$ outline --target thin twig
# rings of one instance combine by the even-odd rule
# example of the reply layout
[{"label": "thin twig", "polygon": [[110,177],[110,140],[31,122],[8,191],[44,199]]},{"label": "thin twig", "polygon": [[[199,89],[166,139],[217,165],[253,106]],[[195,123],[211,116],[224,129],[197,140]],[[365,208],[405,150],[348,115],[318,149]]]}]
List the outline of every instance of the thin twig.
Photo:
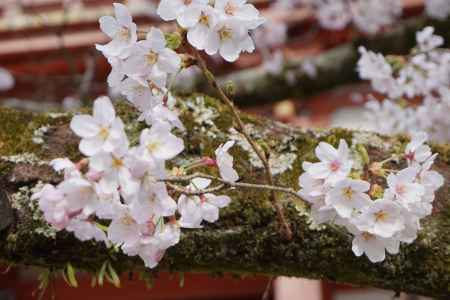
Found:
[{"label": "thin twig", "polygon": [[[261,161],[264,167],[267,184],[273,187],[274,183],[268,158],[264,152],[251,137],[237,111],[233,102],[227,95],[220,86],[214,76],[208,68],[205,62],[201,56],[198,50],[193,47],[191,47],[203,72],[204,73],[209,84],[218,91],[220,97],[223,101],[230,109],[237,124],[238,129],[243,135],[247,141],[251,146]],[[273,189],[270,194],[270,199],[272,204],[276,210],[279,221],[282,227],[282,230],[285,236],[288,240],[292,239],[292,232],[284,214],[282,205],[277,200],[276,194]]]},{"label": "thin twig", "polygon": [[[238,182],[233,182],[227,181],[219,177],[201,173],[195,173],[190,175],[182,176],[169,177],[161,180],[162,182],[166,182],[172,187],[177,187],[173,189],[180,192],[186,194],[195,195],[204,194],[208,192],[213,192],[210,190],[215,189],[212,191],[216,192],[225,188],[239,188],[256,189],[267,190],[275,192],[282,192],[296,197],[303,200],[294,189],[290,188],[270,185],[248,183]],[[182,189],[169,183],[183,183],[190,182],[191,180],[199,177],[214,180],[223,184],[219,186],[214,188],[198,191],[192,193],[184,189]],[[221,187],[220,189],[217,187]]]},{"label": "thin twig", "polygon": [[224,189],[225,187],[225,185],[224,184],[216,186],[208,189],[198,190],[194,190],[187,188],[183,188],[169,182],[167,182],[167,184],[169,187],[177,192],[190,196],[197,196],[202,195],[208,193],[212,193],[220,191]]}]

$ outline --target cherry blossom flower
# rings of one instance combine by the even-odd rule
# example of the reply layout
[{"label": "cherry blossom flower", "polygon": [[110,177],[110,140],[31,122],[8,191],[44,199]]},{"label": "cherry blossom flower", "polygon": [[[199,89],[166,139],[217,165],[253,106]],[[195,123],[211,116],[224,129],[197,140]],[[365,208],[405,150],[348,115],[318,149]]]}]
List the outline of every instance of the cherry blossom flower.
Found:
[{"label": "cherry blossom flower", "polygon": [[94,240],[98,242],[107,242],[107,237],[104,231],[99,228],[95,223],[87,220],[75,219],[73,218],[65,229],[70,232],[74,233],[75,237],[82,241]]},{"label": "cherry blossom flower", "polygon": [[153,72],[151,76],[153,80],[149,78],[151,80],[137,80],[131,77],[126,78],[121,84],[120,87],[121,93],[137,108],[141,111],[146,111],[154,107],[162,102],[162,93],[165,92],[166,78],[166,74],[159,72],[164,75],[160,77],[155,76],[155,72]]},{"label": "cherry blossom flower", "polygon": [[326,199],[327,204],[333,206],[336,210],[339,215],[344,218],[350,218],[355,210],[359,211],[363,209],[371,204],[371,200],[368,194],[365,193],[370,189],[370,185],[368,182],[360,180],[345,179],[338,182],[333,189],[328,192]]},{"label": "cherry blossom flower", "polygon": [[39,205],[40,210],[43,212],[45,220],[52,225],[55,229],[61,230],[65,228],[70,222],[70,218],[67,209],[67,202],[62,191],[59,190],[54,186],[50,184],[46,184],[39,192],[34,193],[31,199],[33,200],[37,200]]},{"label": "cherry blossom flower", "polygon": [[[210,222],[216,222],[219,216],[219,208],[227,207],[231,200],[228,196],[218,196],[208,193],[200,196],[193,196],[181,195],[178,201],[178,210],[181,215],[181,218],[179,222],[182,227],[189,228],[202,228],[201,224],[203,220]],[[201,178],[194,178],[188,188],[189,190],[196,191],[201,191],[207,188],[210,184],[212,180]]]},{"label": "cherry blossom flower", "polygon": [[389,188],[386,192],[392,194],[395,199],[399,201],[400,204],[404,205],[408,205],[409,203],[420,202],[421,198],[425,192],[425,188],[421,185],[415,182],[418,174],[418,169],[414,167],[410,167],[400,171],[396,174],[391,174],[387,177],[387,181]]},{"label": "cherry blossom flower", "polygon": [[346,177],[349,173],[351,169],[353,163],[349,157],[349,151],[348,146],[345,140],[340,140],[338,149],[333,148],[330,144],[323,142],[319,143],[319,144],[315,151],[316,155],[321,162],[311,164],[308,166],[306,171],[315,179],[325,179],[327,182],[334,183]]},{"label": "cherry blossom flower", "polygon": [[159,4],[157,11],[157,13],[163,20],[167,21],[171,21],[176,19],[180,26],[186,28],[194,26],[201,14],[202,8],[208,4],[208,0],[162,0]]},{"label": "cherry blossom flower", "polygon": [[404,220],[400,206],[388,199],[380,199],[369,203],[371,204],[363,209],[361,215],[356,218],[354,222],[358,229],[362,231],[366,231],[370,233],[385,238],[391,238],[395,233],[399,232],[405,228]]},{"label": "cherry blossom flower", "polygon": [[95,171],[102,173],[102,177],[101,181],[104,181],[106,186],[110,186],[111,189],[119,189],[122,196],[127,199],[137,192],[139,184],[132,176],[130,171],[126,163],[126,156],[128,153],[128,148],[122,148],[121,151],[116,150],[111,153],[102,152],[90,158],[90,168]]},{"label": "cherry blossom flower", "polygon": [[426,52],[432,50],[441,46],[444,44],[444,39],[441,37],[433,34],[434,32],[434,28],[430,26],[428,26],[423,29],[423,30],[416,33],[416,38],[418,43],[418,47],[420,51],[422,51]]},{"label": "cherry blossom flower", "polygon": [[170,197],[167,191],[166,185],[161,182],[157,182],[150,184],[142,185],[136,199],[130,204],[130,208],[132,216],[140,223],[144,223],[153,216],[170,216],[174,215],[177,208],[177,204],[174,199]]},{"label": "cherry blossom flower", "polygon": [[151,159],[153,158],[161,160],[166,160],[174,158],[177,155],[182,152],[184,148],[184,144],[183,140],[177,137],[170,132],[170,126],[166,123],[157,123],[153,125],[151,129],[144,129],[141,134],[140,139],[140,146],[143,152],[143,155]]},{"label": "cherry blossom flower", "polygon": [[230,182],[235,182],[240,178],[236,171],[233,167],[233,158],[228,152],[230,148],[234,146],[235,141],[229,141],[224,144],[218,147],[215,152],[216,158],[216,162],[219,169],[220,174],[223,179]]},{"label": "cherry blossom flower", "polygon": [[117,245],[122,246],[123,249],[129,247],[134,247],[139,243],[141,234],[140,233],[140,226],[132,216],[130,212],[128,207],[124,206],[120,206],[122,207],[116,211],[116,215],[112,221],[108,228],[108,237],[111,242]]},{"label": "cherry blossom flower", "polygon": [[254,48],[254,44],[248,33],[248,29],[243,26],[239,20],[229,18],[220,20],[209,33],[205,45],[205,50],[208,55],[212,55],[219,53],[227,62],[233,62],[237,60],[242,51],[253,52]]},{"label": "cherry blossom flower", "polygon": [[[132,54],[124,63],[124,69],[127,74],[148,75],[153,74],[155,67],[157,71],[172,74],[176,73],[180,68],[181,60],[176,52],[166,47],[166,40],[163,33],[160,29],[152,27],[145,40],[137,42],[133,47]],[[159,74],[152,76],[160,76]]]},{"label": "cherry blossom flower", "polygon": [[259,11],[251,4],[246,3],[248,0],[216,0],[214,6],[215,9],[223,16],[230,18],[234,18],[240,21],[242,25],[249,29],[254,29],[262,24],[264,20],[260,15]]},{"label": "cherry blossom flower", "polygon": [[71,129],[79,136],[82,138],[79,147],[82,153],[88,156],[94,155],[102,151],[111,152],[119,145],[126,143],[126,137],[124,133],[124,126],[120,118],[116,117],[114,108],[109,98],[107,97],[99,97],[94,103],[93,116],[87,115],[78,115],[73,118],[70,125]]},{"label": "cherry blossom flower", "polygon": [[206,37],[207,38],[210,32],[215,26],[219,20],[220,17],[217,11],[210,6],[205,6],[201,8],[201,12],[196,23],[191,26],[190,27],[187,33],[187,38],[189,43],[196,48],[200,50],[204,50],[207,41]]},{"label": "cherry blossom flower", "polygon": [[108,16],[104,16],[100,18],[100,27],[102,31],[110,37],[112,41],[105,45],[96,45],[96,48],[107,56],[111,56],[123,58],[128,57],[130,48],[137,40],[137,25],[132,20],[132,16],[125,5],[118,3],[114,3],[115,13],[116,17]]},{"label": "cherry blossom flower", "polygon": [[372,263],[382,262],[385,258],[385,252],[387,251],[392,254],[397,254],[399,251],[399,241],[393,238],[383,238],[379,236],[366,232],[362,232],[354,237],[352,244],[352,249],[353,253],[357,256],[366,255]]},{"label": "cherry blossom flower", "polygon": [[179,117],[178,112],[174,109],[169,109],[165,104],[159,104],[155,106],[148,109],[143,110],[139,120],[144,120],[149,125],[151,125],[159,123],[163,123],[168,124],[170,128],[175,127],[184,132],[185,128]]},{"label": "cherry blossom flower", "polygon": [[405,156],[407,161],[409,165],[416,165],[421,163],[428,159],[432,155],[430,147],[424,144],[428,139],[427,133],[422,132],[413,135],[411,142],[407,144],[405,151]]}]

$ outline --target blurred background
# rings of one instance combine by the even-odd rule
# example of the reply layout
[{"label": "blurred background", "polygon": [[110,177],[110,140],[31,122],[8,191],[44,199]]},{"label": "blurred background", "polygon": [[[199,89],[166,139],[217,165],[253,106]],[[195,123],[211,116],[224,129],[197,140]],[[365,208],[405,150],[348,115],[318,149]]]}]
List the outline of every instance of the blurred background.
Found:
[{"label": "blurred background", "polygon": [[[334,82],[323,78],[318,67],[324,55],[335,54],[338,60],[345,46],[358,42],[370,44],[379,35],[388,34],[398,23],[425,17],[433,19],[433,13],[428,3],[421,0],[400,0],[400,9],[390,20],[372,27],[374,21],[348,17],[344,21],[337,11],[333,24],[327,24],[316,11],[312,1],[253,0],[268,21],[265,27],[254,34],[258,50],[230,65],[219,58],[211,58],[208,62],[221,77],[233,79],[239,91],[237,97],[238,105],[247,112],[267,116],[292,125],[306,128],[339,126],[360,129],[374,129],[364,116],[367,95],[373,92],[369,84],[357,80],[355,56],[343,65],[337,65],[333,76],[342,77]],[[104,44],[108,39],[98,28],[98,17],[113,14],[112,2],[122,2],[128,5],[140,27],[160,26],[160,21],[155,12],[158,1],[146,0],[112,1],[105,0],[0,0],[0,106],[37,111],[53,111],[74,110],[103,94],[116,94],[108,88],[106,81],[110,68],[103,56],[95,50],[94,43]],[[238,279],[227,276],[215,278],[199,274],[185,274],[184,287],[180,287],[178,275],[162,274],[150,291],[137,279],[123,278],[123,289],[108,287],[91,289],[89,278],[82,279],[81,288],[75,289],[67,287],[63,280],[58,280],[55,285],[57,299],[243,299],[261,299],[268,283],[267,278],[257,277]],[[271,297],[278,300],[393,299],[393,292],[355,288],[319,281],[279,278],[274,281]],[[26,268],[16,268],[0,276],[0,300],[18,300],[31,299],[36,287],[36,271]],[[274,91],[272,96],[263,95],[253,88],[246,88],[244,82],[261,78],[270,82],[278,82],[283,71],[282,85],[290,84],[297,92]],[[184,93],[205,88],[197,69],[193,68],[181,73],[175,89]],[[415,44],[409,38],[410,48],[403,44],[388,44],[390,53],[404,53]],[[437,24],[450,32],[446,18],[434,14]],[[290,61],[295,63],[290,73],[283,70]],[[413,296],[401,295],[402,299],[420,299]],[[296,80],[299,72],[304,80]],[[332,55],[327,62],[333,64]]]}]

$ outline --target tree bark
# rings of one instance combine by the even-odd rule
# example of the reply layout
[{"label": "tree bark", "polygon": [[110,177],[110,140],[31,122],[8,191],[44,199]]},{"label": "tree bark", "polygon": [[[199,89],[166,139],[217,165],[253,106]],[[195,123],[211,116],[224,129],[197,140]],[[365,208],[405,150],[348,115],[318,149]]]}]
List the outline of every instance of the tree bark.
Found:
[{"label": "tree bark", "polygon": [[[167,252],[157,270],[167,270],[173,272],[206,272],[212,274],[231,273],[239,275],[256,274],[292,276],[320,279],[444,298],[450,296],[450,209],[449,205],[450,149],[448,145],[433,145],[433,151],[440,153],[435,167],[446,179],[445,186],[438,192],[433,215],[422,221],[423,229],[414,244],[402,246],[399,255],[390,256],[382,263],[370,263],[366,257],[356,257],[351,251],[351,236],[336,226],[311,226],[308,207],[293,196],[279,194],[294,235],[291,241],[285,240],[280,233],[275,211],[269,201],[269,193],[257,190],[235,190],[223,192],[232,197],[231,205],[221,211],[218,223],[204,225],[203,229],[183,230],[181,242]],[[38,266],[57,270],[64,269],[69,262],[78,270],[97,272],[107,260],[120,272],[143,270],[143,264],[139,259],[126,256],[95,242],[80,242],[69,233],[52,231],[44,221],[35,203],[30,200],[31,189],[40,181],[57,183],[62,179],[48,167],[48,161],[57,157],[69,157],[74,160],[82,158],[77,150],[78,140],[69,129],[70,115],[34,114],[0,108],[0,259],[7,263]],[[404,136],[387,137],[375,134],[341,129],[309,131],[289,127],[269,120],[243,115],[253,136],[270,154],[275,179],[279,185],[297,188],[303,160],[315,160],[314,149],[320,140],[335,144],[343,138],[352,146],[363,145],[367,150],[372,161],[380,161],[394,153],[401,152],[408,141]],[[263,182],[263,169],[246,148],[238,134],[231,129],[233,122],[229,110],[214,99],[199,94],[180,99],[179,106],[187,130],[182,135],[187,146],[182,159],[192,159],[207,155],[212,157],[216,147],[231,138],[237,138],[238,142],[232,151],[239,174],[244,182]],[[125,124],[132,144],[137,142],[138,133],[144,126],[135,122],[136,114],[126,103],[117,103],[116,107]],[[391,168],[402,168],[394,164]]]},{"label": "tree bark", "polygon": [[[360,36],[350,42],[334,48],[307,60],[316,66],[317,73],[316,77],[310,77],[300,68],[305,59],[296,59],[288,60],[280,74],[274,75],[268,74],[261,66],[232,73],[221,78],[222,84],[230,80],[234,83],[236,92],[235,101],[240,105],[251,105],[291,98],[303,98],[334,87],[355,82],[359,79],[356,69],[357,62],[360,56],[358,50],[359,46],[363,46],[371,50],[385,54],[407,54],[416,44],[416,32],[427,26],[434,26],[437,34],[443,36],[446,42],[445,47],[450,44],[450,19],[443,21],[430,20],[423,17],[415,17],[401,21],[393,27],[382,33],[371,37]],[[179,88],[187,92],[196,91],[211,91],[200,74],[198,79],[192,88]]]}]

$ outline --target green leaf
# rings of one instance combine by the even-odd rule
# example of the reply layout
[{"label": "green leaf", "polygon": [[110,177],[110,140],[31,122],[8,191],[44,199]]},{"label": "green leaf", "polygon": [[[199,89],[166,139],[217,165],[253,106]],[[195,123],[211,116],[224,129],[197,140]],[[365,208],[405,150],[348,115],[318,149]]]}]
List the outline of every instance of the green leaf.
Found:
[{"label": "green leaf", "polygon": [[108,227],[104,225],[97,222],[94,224],[101,230],[105,232],[109,231],[108,230]]},{"label": "green leaf", "polygon": [[121,286],[120,278],[119,277],[115,270],[111,264],[112,263],[108,263],[107,266],[108,273],[106,274],[108,275],[107,277],[112,284],[117,288],[120,288]]},{"label": "green leaf", "polygon": [[103,286],[105,274],[108,262],[109,261],[105,261],[100,269],[98,273],[98,282],[99,286]]},{"label": "green leaf", "polygon": [[76,277],[76,272],[74,268],[71,264],[70,261],[67,265],[66,271],[67,273],[67,278],[70,286],[75,288],[78,287],[78,283]]},{"label": "green leaf", "polygon": [[174,32],[172,33],[166,33],[165,36],[167,47],[173,50],[174,50],[178,49],[181,45],[183,41],[183,37],[178,32]]}]

